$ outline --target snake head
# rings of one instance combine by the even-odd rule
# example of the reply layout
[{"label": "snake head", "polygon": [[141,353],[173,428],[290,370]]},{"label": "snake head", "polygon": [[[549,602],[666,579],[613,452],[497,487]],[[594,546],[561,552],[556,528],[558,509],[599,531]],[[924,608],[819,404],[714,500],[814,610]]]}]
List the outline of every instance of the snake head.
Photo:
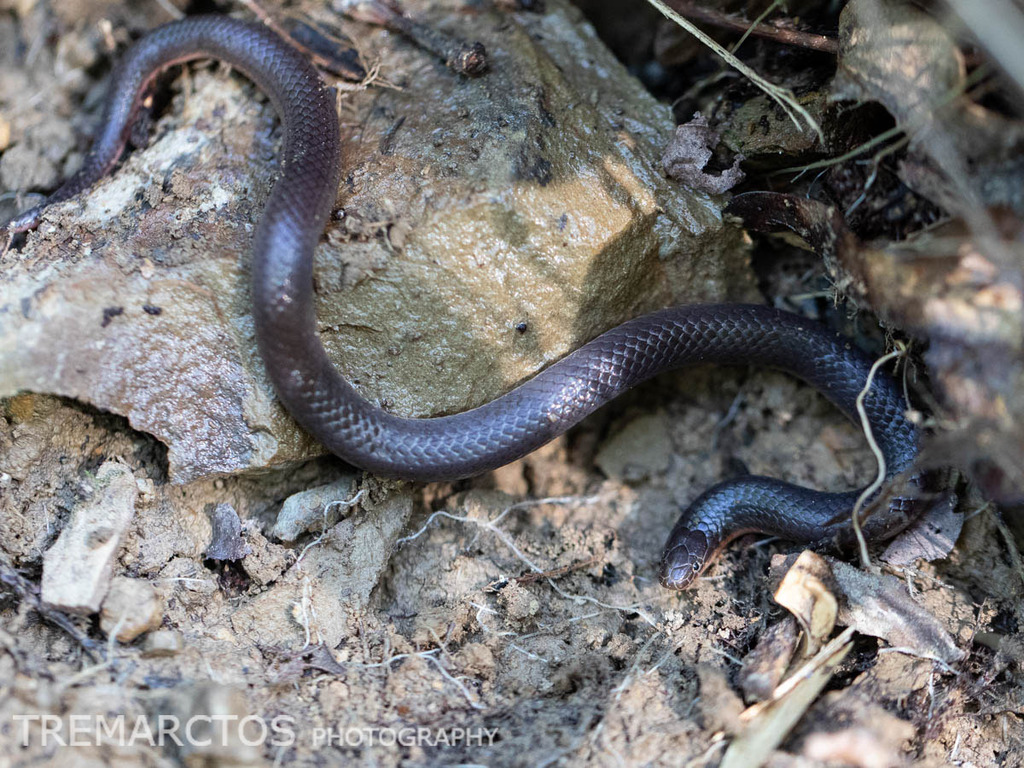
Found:
[{"label": "snake head", "polygon": [[702,531],[684,530],[679,532],[674,531],[662,557],[660,579],[662,586],[675,590],[683,590],[690,586],[705,567],[708,553],[708,538]]},{"label": "snake head", "polygon": [[39,224],[45,205],[38,205],[18,214],[9,220],[0,224],[0,233],[4,234],[7,239],[13,238],[14,234],[19,234],[37,228]]}]

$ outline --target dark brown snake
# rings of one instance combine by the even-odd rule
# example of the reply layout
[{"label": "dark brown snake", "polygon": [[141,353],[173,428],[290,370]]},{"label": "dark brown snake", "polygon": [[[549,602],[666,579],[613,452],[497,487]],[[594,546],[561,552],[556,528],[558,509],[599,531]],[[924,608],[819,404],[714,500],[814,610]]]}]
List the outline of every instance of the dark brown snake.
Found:
[{"label": "dark brown snake", "polygon": [[[392,415],[361,397],[332,366],[319,337],[313,299],[312,255],[336,200],[341,164],[341,139],[333,91],[325,85],[312,65],[296,50],[264,26],[219,16],[196,16],[160,27],[135,44],[122,58],[113,76],[99,135],[81,170],[39,206],[19,215],[7,227],[13,233],[35,228],[45,207],[85,191],[114,167],[124,150],[148,85],[167,67],[197,58],[222,59],[243,72],[268,94],[285,126],[280,176],[269,197],[253,241],[253,309],[260,352],[280,399],[299,423],[341,459],[372,473],[420,481],[462,478],[503,466],[553,439],[610,400],[660,372],[693,363],[752,364],[781,368],[815,386],[851,418],[856,418],[856,396],[865,386],[871,362],[846,340],[799,316],[756,305],[697,305],[667,309],[626,322],[596,338],[510,392],[473,410],[442,417],[415,419]],[[710,488],[683,513],[668,539],[662,560],[661,583],[677,590],[690,584],[727,541],[743,531],[757,531],[801,541],[829,540],[849,527],[849,517],[858,492],[824,493],[765,477],[747,476]],[[889,376],[879,373],[864,403],[871,430],[884,456],[889,478],[908,469],[915,460],[919,436],[905,416],[901,392]],[[896,498],[889,505],[905,505],[908,499]]]}]

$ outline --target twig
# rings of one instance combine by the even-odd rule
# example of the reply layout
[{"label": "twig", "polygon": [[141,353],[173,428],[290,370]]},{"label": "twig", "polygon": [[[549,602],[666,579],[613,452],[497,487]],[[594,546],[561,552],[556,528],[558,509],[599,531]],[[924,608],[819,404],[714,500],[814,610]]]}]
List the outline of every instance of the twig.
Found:
[{"label": "twig", "polygon": [[[427,531],[435,519],[442,517],[462,522],[469,522],[493,531],[504,541],[505,533],[494,528],[502,519],[512,512],[536,506],[550,504],[591,503],[597,501],[599,497],[560,496],[562,497],[549,497],[518,502],[507,507],[493,520],[485,521],[454,515],[448,512],[440,511],[431,514],[423,526],[412,535],[400,538],[396,542],[397,546],[417,539]],[[531,566],[535,572],[541,572],[540,568]]]},{"label": "twig", "polygon": [[[628,687],[638,675],[640,670],[641,660],[650,648],[659,637],[665,637],[662,632],[654,631],[647,639],[639,650],[634,654],[632,662],[625,675],[613,690],[614,698],[614,702],[619,702]],[[677,647],[670,651],[670,655],[679,649]]]},{"label": "twig", "polygon": [[491,532],[509,548],[517,558],[524,563],[533,571],[537,573],[542,573],[543,569],[534,563],[519,550],[507,533],[496,527],[492,521],[482,521],[471,517],[456,515],[441,510],[432,514],[422,529],[411,536],[398,539],[396,544],[404,543],[413,540],[418,537],[424,532],[434,519],[441,517],[464,523],[475,525]]},{"label": "twig", "polygon": [[444,668],[439,659],[432,655],[435,649],[430,650],[432,651],[422,652],[418,655],[422,658],[432,662],[443,677],[457,687],[466,699],[472,708],[479,710],[486,709],[483,705],[476,701],[467,687],[459,680],[453,676]]},{"label": "twig", "polygon": [[[903,134],[912,135],[920,129],[926,120],[930,120],[936,111],[952,103],[964,94],[985,76],[987,70],[983,67],[969,74],[962,83],[946,92],[922,118],[906,121],[879,134],[860,145],[836,157],[827,158],[800,166],[787,167],[772,171],[769,175],[773,176],[789,173],[796,173],[793,182],[808,171],[829,168],[868,152],[880,144]],[[902,138],[894,146],[898,149],[906,139]],[[883,148],[882,152],[888,152]]]},{"label": "twig", "polygon": [[730,52],[734,54],[739,50],[747,39],[754,34],[755,30],[759,28],[767,17],[783,5],[784,0],[772,0],[756,18],[748,24],[738,40],[734,44],[730,46]]},{"label": "twig", "polygon": [[666,4],[680,14],[690,19],[749,35],[753,35],[788,45],[792,45],[832,54],[838,53],[838,41],[833,38],[792,29],[773,23],[761,23],[761,16],[752,24],[719,11],[703,7],[693,0],[666,0]]},{"label": "twig", "polygon": [[[308,576],[304,576],[302,593],[298,606],[301,618],[300,624],[304,630],[305,638],[304,649],[310,646],[312,642],[312,633],[311,628],[314,622],[318,623],[315,608],[312,602],[312,584]],[[317,625],[317,643],[321,644],[323,641]]]},{"label": "twig", "polygon": [[854,148],[838,156],[817,161],[801,166],[793,166],[780,169],[770,172],[772,176],[790,173],[796,173],[793,182],[809,171],[829,168],[856,157],[867,152],[882,143],[898,136],[904,132],[903,128],[897,126],[886,130]]},{"label": "twig", "polygon": [[745,397],[744,389],[741,387],[737,393],[724,416],[715,425],[712,433],[711,448],[714,451],[718,450],[720,439],[723,431],[734,421],[743,402]]},{"label": "twig", "polygon": [[354,19],[383,27],[407,37],[419,46],[443,60],[448,67],[457,73],[472,77],[483,75],[489,70],[489,61],[485,47],[479,42],[470,43],[440,32],[407,16],[393,0],[356,0],[343,5],[342,12]]}]

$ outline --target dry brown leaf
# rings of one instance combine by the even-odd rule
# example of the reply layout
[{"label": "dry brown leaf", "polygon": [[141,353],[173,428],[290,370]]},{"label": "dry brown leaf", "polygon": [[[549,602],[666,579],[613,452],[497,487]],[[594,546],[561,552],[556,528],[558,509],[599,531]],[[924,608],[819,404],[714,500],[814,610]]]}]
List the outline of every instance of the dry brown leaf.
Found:
[{"label": "dry brown leaf", "polygon": [[952,664],[964,658],[964,652],[959,649],[949,633],[936,617],[917,604],[910,595],[905,584],[893,576],[867,573],[841,561],[832,561],[832,571],[840,593],[839,622],[864,634],[883,639],[891,646],[918,657],[937,660],[947,664]]},{"label": "dry brown leaf", "polygon": [[775,601],[789,610],[801,625],[805,644],[805,655],[812,655],[818,651],[835,627],[839,604],[828,585],[832,580],[828,562],[819,555],[809,550],[805,550],[785,575],[774,595]]},{"label": "dry brown leaf", "polygon": [[908,565],[919,559],[928,561],[943,559],[948,556],[955,546],[963,525],[963,514],[957,511],[957,496],[951,493],[945,495],[938,501],[930,506],[928,510],[890,543],[881,557],[883,561],[896,566]]}]

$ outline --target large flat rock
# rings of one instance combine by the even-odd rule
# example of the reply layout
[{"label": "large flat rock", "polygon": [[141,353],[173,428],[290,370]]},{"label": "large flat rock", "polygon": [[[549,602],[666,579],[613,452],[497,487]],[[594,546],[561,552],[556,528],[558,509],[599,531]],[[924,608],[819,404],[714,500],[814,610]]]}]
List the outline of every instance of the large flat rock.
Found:
[{"label": "large flat rock", "polygon": [[[335,362],[366,396],[402,414],[418,416],[456,411],[487,401],[611,326],[643,312],[672,303],[750,297],[751,285],[739,232],[723,223],[719,201],[668,182],[660,171],[660,156],[674,129],[670,110],[652,99],[600,44],[572,6],[555,0],[544,14],[451,13],[451,3],[407,3],[419,18],[486,45],[492,57],[490,74],[476,79],[459,78],[423,50],[393,35],[363,27],[366,49],[380,58],[385,85],[344,93],[339,103],[346,148],[337,214],[315,256],[320,331]],[[52,210],[21,252],[7,254],[0,270],[0,396],[31,390],[69,396],[119,414],[166,444],[172,479],[180,481],[277,465],[321,452],[276,403],[255,349],[248,287],[250,237],[276,173],[279,124],[253,85],[221,68],[207,67],[183,78],[147,149],[135,151],[115,173],[86,194]]]}]

